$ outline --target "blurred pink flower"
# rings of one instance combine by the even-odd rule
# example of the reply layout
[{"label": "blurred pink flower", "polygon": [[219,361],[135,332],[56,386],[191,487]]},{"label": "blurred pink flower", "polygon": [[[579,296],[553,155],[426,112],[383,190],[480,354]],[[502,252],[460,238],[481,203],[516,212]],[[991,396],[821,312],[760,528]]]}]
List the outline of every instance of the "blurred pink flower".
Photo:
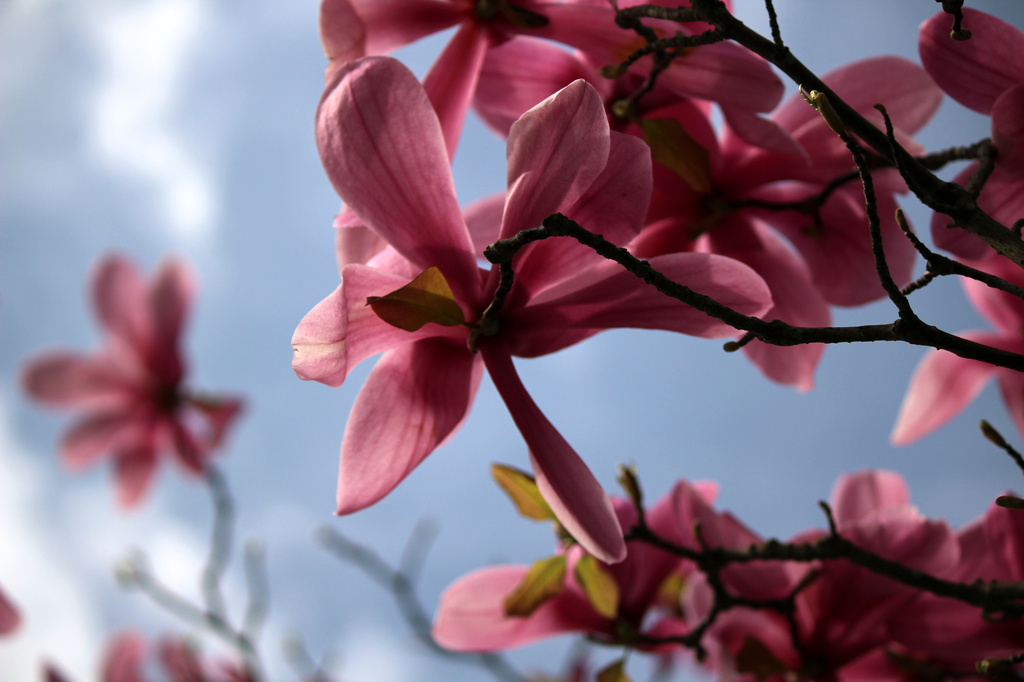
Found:
[{"label": "blurred pink flower", "polygon": [[[922,24],[919,35],[919,52],[925,69],[945,92],[961,104],[992,118],[992,141],[997,151],[995,170],[987,181],[978,199],[978,206],[994,218],[1009,226],[1024,216],[1024,33],[1006,22],[978,10],[963,8],[964,23],[973,33],[971,40],[957,41],[949,36],[949,14],[940,12]],[[976,237],[962,230],[948,227],[952,220],[944,214],[934,213],[932,221],[932,235],[936,245],[966,259],[981,259],[992,253],[989,246]],[[965,186],[977,167],[976,162],[963,170],[953,181]]]},{"label": "blurred pink flower", "polygon": [[[485,364],[526,442],[540,489],[563,526],[593,555],[608,562],[621,560],[626,550],[610,501],[585,464],[540,411],[523,386],[512,363],[512,355],[530,357],[551,353],[611,327],[661,328],[707,337],[730,334],[730,329],[699,311],[667,298],[571,239],[551,239],[525,247],[515,260],[515,280],[492,330],[475,325],[494,297],[499,270],[483,271],[477,264],[485,244],[535,226],[552,213],[563,213],[616,243],[626,243],[640,228],[650,190],[650,162],[646,146],[640,140],[611,132],[598,94],[579,80],[524,115],[513,128],[508,145],[508,193],[504,205],[491,201],[485,214],[502,220],[464,220],[456,199],[441,127],[422,87],[404,66],[392,59],[376,57],[349,62],[319,106],[317,133],[322,159],[333,185],[355,216],[388,245],[367,263],[344,266],[341,286],[305,316],[295,332],[293,368],[300,377],[338,386],[359,361],[384,351],[351,412],[342,445],[338,493],[338,513],[354,512],[380,500],[431,452],[455,433],[468,413]],[[763,283],[747,268],[734,260],[703,254],[676,254],[651,262],[669,276],[751,315],[771,304]],[[368,298],[388,296],[433,269],[442,276],[449,312],[452,305],[461,320],[402,329],[387,322],[366,305]]]},{"label": "blurred pink flower", "polygon": [[[161,640],[158,646],[157,658],[169,682],[256,682],[245,667],[239,663],[223,661],[205,662],[201,660],[195,647],[183,638],[166,638]],[[108,645],[101,664],[100,682],[147,682],[151,679],[143,671],[149,668],[147,646],[142,637],[132,632],[123,632],[112,639]]]},{"label": "blurred pink flower", "polygon": [[[569,571],[562,591],[542,604],[528,616],[509,616],[503,602],[518,586],[529,570],[528,566],[497,566],[485,568],[462,577],[447,588],[441,597],[433,629],[435,640],[446,648],[461,651],[491,651],[508,649],[567,632],[583,632],[603,641],[631,644],[637,634],[657,636],[684,635],[689,629],[677,614],[678,603],[665,603],[664,589],[667,580],[674,576],[682,580],[694,570],[694,565],[667,551],[639,541],[627,544],[627,555],[623,562],[598,565],[613,578],[618,590],[617,608],[613,617],[599,613],[577,580],[573,568],[582,555],[578,547],[569,548]],[[695,545],[692,516],[685,511],[690,505],[689,497],[699,498],[691,504],[705,507],[713,500],[718,486],[706,484],[694,486],[682,481],[644,514],[649,528],[661,537],[676,540],[688,538],[687,546]],[[630,528],[638,521],[632,502],[619,498],[613,502],[622,528]],[[660,608],[669,611],[652,624],[647,617]]]},{"label": "blurred pink flower", "polygon": [[[929,433],[947,422],[973,401],[993,376],[998,380],[1001,394],[1010,416],[1020,433],[1024,435],[1024,374],[976,360],[965,359],[946,351],[933,350],[927,353],[915,371],[900,410],[891,438],[894,444],[907,444]],[[968,298],[977,310],[996,327],[997,332],[981,331],[960,332],[960,336],[979,343],[1015,353],[1024,353],[1024,301],[1012,295],[989,287],[975,280],[963,278],[963,286]],[[1019,286],[1024,286],[1024,271],[1002,256],[994,256],[984,261],[970,263],[975,267]]]},{"label": "blurred pink flower", "polygon": [[0,635],[8,635],[15,631],[19,626],[21,622],[21,617],[17,609],[14,605],[7,597],[1,589],[0,592]]},{"label": "blurred pink flower", "polygon": [[103,348],[89,355],[63,350],[43,353],[27,362],[21,379],[28,395],[50,407],[79,409],[83,418],[65,433],[60,448],[63,463],[72,468],[82,468],[106,453],[114,459],[118,501],[127,508],[138,503],[152,482],[160,454],[170,451],[188,472],[202,473],[207,459],[218,446],[241,408],[240,400],[193,394],[182,386],[186,371],[179,349],[179,339],[193,294],[193,281],[185,266],[179,261],[167,260],[148,284],[129,260],[116,254],[103,259],[93,277],[92,296],[98,319],[107,334]]}]

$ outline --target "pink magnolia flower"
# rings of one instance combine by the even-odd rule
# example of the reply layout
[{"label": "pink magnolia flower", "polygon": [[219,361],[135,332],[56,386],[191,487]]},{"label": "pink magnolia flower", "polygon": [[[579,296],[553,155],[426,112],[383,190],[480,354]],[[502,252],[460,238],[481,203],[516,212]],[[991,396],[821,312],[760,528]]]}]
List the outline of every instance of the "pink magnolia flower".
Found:
[{"label": "pink magnolia flower", "polygon": [[[818,577],[797,595],[794,619],[797,644],[793,642],[794,632],[778,614],[741,609],[726,612],[710,631],[735,661],[746,646],[749,665],[751,651],[761,651],[762,672],[781,666],[808,679],[843,679],[842,669],[892,640],[892,620],[920,594],[916,590],[839,559],[817,564]],[[841,477],[830,499],[838,533],[856,545],[911,568],[941,577],[950,574],[960,555],[953,535],[944,522],[925,519],[909,502],[909,494],[902,478],[893,472],[865,471]],[[730,587],[740,596],[756,599],[778,599],[791,592],[806,569],[793,566],[786,580],[778,580],[779,563],[745,568],[746,587],[738,585],[735,577],[724,576]],[[757,572],[771,569],[777,588],[769,590],[758,585]],[[792,544],[813,543],[826,531],[809,531],[791,539]],[[750,648],[751,639],[760,642],[760,648]],[[779,674],[778,680],[790,678]]]},{"label": "pink magnolia flower", "polygon": [[[515,260],[516,279],[498,318],[478,324],[498,285],[497,267],[485,272],[477,265],[484,244],[540,224],[545,217],[560,212],[621,244],[639,231],[651,187],[648,151],[639,140],[610,133],[599,96],[580,80],[521,117],[509,137],[509,188],[499,234],[488,220],[466,224],[457,204],[441,127],[421,86],[403,65],[386,57],[354,61],[339,71],[336,85],[321,101],[316,132],[325,168],[340,197],[367,227],[390,245],[364,265],[356,263],[344,267],[341,286],[305,316],[293,336],[295,372],[302,378],[339,386],[357,362],[383,351],[349,417],[342,444],[337,512],[347,514],[377,502],[459,427],[468,412],[485,365],[527,443],[540,490],[565,528],[591,553],[606,562],[621,560],[626,549],[611,503],[585,464],[540,411],[519,380],[510,357],[548,354],[610,327],[660,328],[703,336],[727,335],[729,329],[700,312],[666,298],[616,266],[569,240],[548,240],[528,246]],[[770,305],[764,285],[748,268],[732,260],[701,254],[679,254],[651,261],[670,276],[752,315]],[[384,297],[432,271],[444,285],[435,291],[466,323],[428,324],[408,332],[386,322],[365,304],[370,297]]]},{"label": "pink magnolia flower", "polygon": [[196,395],[184,389],[185,366],[179,350],[179,339],[193,294],[193,280],[182,262],[167,260],[148,284],[132,263],[121,255],[105,257],[95,272],[92,284],[92,297],[99,320],[107,335],[103,348],[90,355],[65,350],[46,352],[27,362],[21,383],[28,394],[48,406],[80,409],[83,418],[64,434],[60,448],[62,461],[71,468],[82,468],[106,453],[113,457],[119,503],[127,507],[138,503],[152,482],[159,455],[169,451],[188,472],[201,473],[207,460],[220,443],[240,409],[240,400]]},{"label": "pink magnolia flower", "polygon": [[[985,619],[978,608],[959,601],[925,594],[901,612],[893,625],[894,637],[912,653],[958,677],[974,672],[977,661],[992,656],[1011,656],[1024,648],[1024,623],[1018,620]],[[1002,508],[992,503],[981,518],[958,531],[959,561],[947,578],[962,583],[981,581],[1018,582],[1024,580],[1024,515],[1018,510]]]},{"label": "pink magnolia flower", "polygon": [[[497,651],[524,645],[544,638],[571,632],[583,632],[604,641],[632,644],[638,634],[661,636],[686,634],[688,627],[673,611],[678,611],[678,604],[666,604],[661,590],[672,576],[683,579],[695,570],[692,564],[666,551],[638,541],[627,544],[628,552],[624,561],[613,565],[599,564],[614,580],[619,596],[615,616],[599,613],[577,580],[573,568],[582,555],[578,547],[570,547],[568,576],[562,591],[542,604],[528,616],[507,616],[504,601],[521,583],[530,567],[512,565],[488,567],[464,576],[447,588],[441,596],[432,634],[441,647],[459,651]],[[692,486],[681,480],[672,491],[646,512],[647,525],[661,537],[675,540],[687,538],[686,546],[694,546],[692,506],[708,506],[717,492],[716,486],[707,484]],[[636,512],[631,502],[617,497],[614,503],[620,524],[626,529],[636,524]],[[660,608],[669,613],[652,624],[647,617]],[[698,498],[691,504],[690,497]]]},{"label": "pink magnolia flower", "polygon": [[[862,189],[856,176],[836,189],[830,183],[854,169],[848,151],[819,115],[795,94],[771,118],[791,138],[796,153],[772,151],[749,146],[728,127],[718,140],[705,114],[683,103],[646,114],[651,121],[664,117],[678,122],[706,156],[692,152],[683,160],[689,173],[656,163],[654,190],[647,225],[630,247],[637,255],[646,256],[684,250],[708,251],[740,259],[758,272],[772,289],[774,307],[764,316],[800,326],[828,326],[831,322],[830,305],[861,305],[885,295],[875,272]],[[906,135],[919,129],[934,112],[942,96],[919,67],[897,57],[882,57],[849,64],[826,75],[823,79],[857,111],[881,122],[873,103],[884,102],[907,144],[916,148]],[[896,172],[890,169],[873,173],[887,261],[895,279],[902,284],[910,280],[916,254],[894,220],[896,191],[906,191]],[[769,378],[808,390],[823,349],[819,344],[780,349],[755,341],[744,348],[750,357]],[[888,76],[881,84],[875,76],[882,71]]]},{"label": "pink magnolia flower", "polygon": [[[922,24],[919,36],[919,50],[923,66],[946,93],[966,107],[992,117],[992,140],[997,152],[995,168],[978,199],[978,206],[994,218],[1009,226],[1024,216],[1024,33],[1000,19],[976,10],[964,8],[964,25],[970,27],[974,37],[966,41],[954,41],[949,34],[949,15],[940,12]],[[935,244],[963,258],[980,259],[991,253],[990,248],[978,238],[962,230],[947,228],[951,221],[946,215],[935,213],[932,220],[932,233]],[[955,182],[965,186],[978,165],[971,164],[955,178]]]},{"label": "pink magnolia flower", "polygon": [[[817,200],[836,178],[851,173],[854,165],[844,145],[813,109],[795,94],[769,120],[774,132],[756,146],[743,139],[729,120],[720,140],[712,127],[707,108],[655,87],[626,118],[638,123],[627,126],[618,105],[631,88],[599,77],[597,65],[583,53],[572,54],[532,38],[516,37],[487,52],[475,105],[485,120],[499,132],[540,97],[579,77],[587,78],[603,95],[614,127],[647,139],[654,149],[655,186],[647,227],[630,247],[637,255],[647,256],[678,251],[707,251],[733,257],[751,266],[765,279],[773,293],[774,307],[765,316],[800,326],[828,326],[831,322],[830,305],[861,305],[884,295],[874,268],[861,185],[856,177]],[[917,152],[920,148],[908,137],[928,120],[941,100],[941,93],[920,67],[900,58],[882,57],[853,63],[827,74],[824,79],[853,107],[881,125],[881,117],[872,104],[883,101],[898,125],[901,140]],[[824,346],[775,347],[756,341],[745,346],[744,351],[771,379],[809,390]],[[894,220],[894,193],[906,191],[894,169],[874,173],[887,257],[897,281],[909,282],[916,254]],[[874,76],[881,71],[890,75],[881,86]]]},{"label": "pink magnolia flower", "polygon": [[[525,34],[560,42],[581,49],[603,64],[617,63],[645,44],[639,36],[616,25],[614,5],[605,2],[529,0],[419,0],[324,0],[321,6],[320,30],[324,51],[331,60],[327,70],[328,83],[346,62],[362,56],[381,55],[430,34],[458,24],[459,28],[424,79],[424,87],[447,135],[449,157],[453,154],[464,117],[479,81],[482,61],[489,50],[516,35]],[[681,95],[719,102],[726,117],[752,141],[764,137],[771,126],[754,113],[770,111],[782,97],[783,85],[764,60],[733,44],[724,42],[684,50],[660,76],[661,85]],[[651,20],[649,24],[664,37],[698,30],[687,24]],[[651,58],[643,58],[630,68],[631,81],[650,72]],[[541,57],[530,60],[540,69],[544,67]]]},{"label": "pink magnolia flower", "polygon": [[17,609],[4,593],[1,589],[0,592],[0,635],[7,635],[13,633],[19,626],[21,622],[21,617]]},{"label": "pink magnolia flower", "polygon": [[[980,361],[965,359],[945,351],[934,350],[927,353],[915,371],[900,410],[891,438],[894,444],[907,444],[929,433],[944,424],[975,399],[989,380],[994,376],[998,381],[1001,394],[1010,416],[1020,432],[1024,435],[1024,375],[1013,370],[996,367]],[[977,281],[964,278],[963,284],[967,297],[977,310],[996,327],[997,332],[983,331],[961,332],[960,336],[980,343],[1016,353],[1024,353],[1024,301],[1012,295],[989,287]],[[994,256],[984,261],[970,264],[1014,284],[1024,285],[1024,274],[1019,267],[1001,256]]]},{"label": "pink magnolia flower", "polygon": [[[169,682],[256,682],[247,669],[239,663],[222,661],[206,662],[201,660],[195,647],[183,638],[167,638],[160,641],[156,657]],[[151,678],[144,673],[149,655],[147,644],[140,635],[130,632],[125,632],[118,635],[108,644],[101,666],[100,682],[146,682]]]}]

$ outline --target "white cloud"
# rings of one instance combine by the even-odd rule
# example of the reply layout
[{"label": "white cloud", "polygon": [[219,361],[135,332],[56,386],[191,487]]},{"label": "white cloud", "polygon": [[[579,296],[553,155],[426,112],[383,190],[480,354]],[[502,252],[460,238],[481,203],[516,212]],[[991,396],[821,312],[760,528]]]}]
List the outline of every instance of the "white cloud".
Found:
[{"label": "white cloud", "polygon": [[45,461],[45,453],[28,453],[10,433],[3,396],[0,395],[0,501],[0,581],[8,595],[18,606],[23,618],[22,626],[16,633],[0,642],[0,680],[39,680],[41,660],[53,660],[56,654],[61,668],[78,679],[79,671],[92,671],[95,667],[95,658],[102,640],[97,621],[96,605],[90,599],[87,588],[90,577],[75,562],[67,560],[66,536],[46,523],[48,515],[43,511],[50,506],[39,462]]},{"label": "white cloud", "polygon": [[157,222],[161,220],[180,237],[199,238],[216,222],[218,208],[213,173],[194,145],[173,123],[190,63],[190,56],[210,19],[208,10],[201,0],[148,0],[143,2],[109,2],[96,16],[95,42],[100,57],[99,80],[91,112],[91,141],[99,158],[114,170],[148,185],[157,197],[155,212]]}]

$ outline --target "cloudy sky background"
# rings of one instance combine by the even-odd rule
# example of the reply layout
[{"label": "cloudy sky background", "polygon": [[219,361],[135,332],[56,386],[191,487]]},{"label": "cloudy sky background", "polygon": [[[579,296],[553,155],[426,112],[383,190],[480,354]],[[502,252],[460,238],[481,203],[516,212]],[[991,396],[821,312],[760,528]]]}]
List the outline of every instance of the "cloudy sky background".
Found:
[{"label": "cloudy sky background", "polygon": [[[517,518],[488,476],[492,460],[527,468],[526,450],[492,385],[485,379],[470,419],[454,440],[430,458],[385,501],[352,517],[332,518],[338,449],[346,414],[372,362],[364,363],[340,390],[298,381],[290,370],[289,338],[301,316],[337,285],[331,222],[339,203],[320,167],[311,126],[325,66],[316,31],[316,0],[4,0],[0,6],[0,585],[20,606],[26,621],[16,636],[0,641],[0,679],[36,680],[41,659],[52,660],[74,680],[93,680],[103,642],[111,632],[130,627],[151,634],[182,631],[184,626],[140,596],[117,589],[110,568],[134,546],[145,550],[165,583],[194,598],[210,520],[207,491],[172,467],[165,468],[149,500],[129,515],[115,507],[106,465],[76,475],[58,468],[53,447],[68,417],[28,405],[18,388],[18,368],[27,356],[43,347],[93,348],[99,341],[84,288],[94,263],[109,250],[122,250],[150,271],[167,252],[187,257],[199,275],[200,289],[186,339],[194,387],[245,395],[248,408],[220,461],[239,503],[239,538],[261,538],[266,547],[271,584],[271,619],[261,644],[274,680],[291,677],[280,651],[283,636],[299,633],[314,656],[328,655],[345,681],[487,680],[482,671],[423,652],[381,588],[316,546],[311,533],[325,523],[395,562],[419,519],[432,518],[440,529],[419,587],[431,611],[440,591],[460,574],[494,561],[530,562],[551,550],[548,529]],[[1011,464],[976,434],[981,417],[1017,439],[993,387],[949,427],[911,447],[893,449],[887,437],[920,349],[890,345],[829,348],[813,391],[803,394],[767,383],[740,354],[724,355],[720,344],[663,332],[608,332],[558,355],[516,364],[533,397],[611,491],[617,462],[635,461],[652,501],[680,477],[720,481],[720,503],[764,535],[784,537],[823,522],[816,506],[840,473],[867,466],[892,468],[905,475],[921,511],[960,525],[980,514],[995,495],[1020,483]],[[820,73],[862,56],[897,53],[916,60],[916,27],[937,9],[932,1],[839,3],[793,0],[778,3],[783,34],[795,54]],[[455,159],[455,180],[463,204],[504,188],[504,147],[472,120]],[[914,299],[925,318],[952,331],[983,326],[953,282],[941,282]],[[931,149],[974,141],[989,134],[988,123],[948,101],[920,140]],[[524,668],[557,672],[563,647],[543,645],[512,656]],[[970,4],[1024,27],[1020,0],[977,0]],[[890,321],[895,313],[883,304],[838,314],[841,324]],[[421,75],[444,37],[425,41],[399,54]],[[245,607],[244,582],[236,560],[226,585],[233,614]],[[737,0],[738,13],[754,27],[766,29],[763,5]],[[920,232],[928,213],[905,201]]]}]

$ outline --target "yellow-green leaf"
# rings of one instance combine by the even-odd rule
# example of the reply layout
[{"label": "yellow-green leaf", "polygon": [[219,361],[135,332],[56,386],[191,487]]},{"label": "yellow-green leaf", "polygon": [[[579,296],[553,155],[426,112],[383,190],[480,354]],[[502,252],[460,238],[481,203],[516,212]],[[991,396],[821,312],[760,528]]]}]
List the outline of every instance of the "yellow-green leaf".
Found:
[{"label": "yellow-green leaf", "polygon": [[499,464],[492,464],[491,471],[493,477],[511,499],[520,514],[525,517],[537,520],[552,520],[556,517],[540,493],[534,477],[515,468]]},{"label": "yellow-green leaf", "polygon": [[691,137],[677,120],[668,118],[641,120],[644,140],[651,149],[653,161],[665,166],[679,176],[694,191],[704,194],[711,194],[712,186],[708,152]]},{"label": "yellow-green leaf", "polygon": [[465,323],[463,311],[456,301],[441,271],[436,267],[430,267],[404,286],[384,296],[367,298],[367,303],[378,317],[390,325],[411,332],[419,329],[426,324],[432,322],[446,326],[455,326]]},{"label": "yellow-green leaf", "polygon": [[607,666],[597,673],[596,678],[596,682],[632,682],[625,671],[625,659],[620,659]]},{"label": "yellow-green leaf", "polygon": [[737,654],[736,659],[737,672],[744,673],[752,673],[761,679],[785,674],[789,671],[785,665],[775,657],[773,653],[759,640],[752,637],[748,637]]},{"label": "yellow-green leaf", "polygon": [[559,594],[563,588],[566,569],[566,560],[565,555],[554,555],[534,563],[515,590],[505,598],[504,605],[505,615],[511,617],[526,617],[530,615],[547,600]]},{"label": "yellow-green leaf", "polygon": [[618,613],[620,594],[618,586],[612,575],[601,566],[598,561],[586,553],[575,565],[574,574],[577,581],[584,591],[590,603],[599,614],[610,619],[614,619]]}]

